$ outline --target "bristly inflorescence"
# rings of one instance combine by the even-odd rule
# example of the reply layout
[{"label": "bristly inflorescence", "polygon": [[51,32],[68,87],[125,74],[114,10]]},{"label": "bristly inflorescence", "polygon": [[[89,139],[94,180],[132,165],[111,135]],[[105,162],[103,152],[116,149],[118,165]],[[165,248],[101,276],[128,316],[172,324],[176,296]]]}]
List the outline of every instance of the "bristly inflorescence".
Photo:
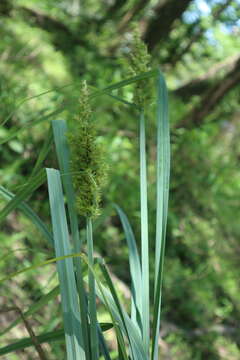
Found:
[{"label": "bristly inflorescence", "polygon": [[[141,73],[146,72],[150,70],[150,66],[149,65],[151,57],[148,53],[147,47],[141,39],[140,34],[136,26],[133,35],[133,40],[131,46],[131,50],[129,56],[129,61],[130,71],[133,76],[137,76]],[[149,101],[150,96],[149,95],[150,91],[149,90],[149,80],[147,79],[145,80],[141,80],[136,83],[134,94],[134,101],[139,107],[144,108]]]},{"label": "bristly inflorescence", "polygon": [[89,93],[88,86],[84,80],[81,90],[79,103],[79,115],[77,116],[74,130],[67,135],[71,153],[71,170],[73,178],[73,183],[76,195],[76,208],[79,215],[92,218],[99,214],[99,205],[101,198],[101,188],[106,178],[106,165],[103,158],[103,152],[100,146],[97,142],[96,128],[92,116],[92,112],[90,104]]}]

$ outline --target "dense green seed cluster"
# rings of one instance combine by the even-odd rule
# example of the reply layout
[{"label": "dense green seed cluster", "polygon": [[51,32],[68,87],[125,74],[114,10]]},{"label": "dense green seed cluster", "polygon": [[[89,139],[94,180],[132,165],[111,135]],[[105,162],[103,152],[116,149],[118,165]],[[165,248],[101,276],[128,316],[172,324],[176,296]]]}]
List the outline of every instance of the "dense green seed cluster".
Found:
[{"label": "dense green seed cluster", "polygon": [[[149,63],[151,58],[148,52],[147,47],[141,39],[139,32],[136,27],[133,33],[133,39],[131,47],[131,51],[129,55],[129,62],[131,74],[134,76],[138,75],[141,73],[149,71],[150,69]],[[134,95],[134,101],[139,107],[144,108],[149,100],[149,80],[147,79],[145,80],[139,80],[136,84]]]},{"label": "dense green seed cluster", "polygon": [[76,195],[76,205],[79,215],[87,217],[96,217],[99,213],[99,205],[101,198],[101,193],[100,191],[106,177],[106,166],[103,159],[103,151],[97,143],[96,131],[94,123],[92,119],[92,113],[90,105],[88,88],[86,82],[83,82],[80,97],[79,114],[76,120],[76,124],[73,132],[68,135],[68,139],[71,152],[71,171],[73,175],[73,183]]}]

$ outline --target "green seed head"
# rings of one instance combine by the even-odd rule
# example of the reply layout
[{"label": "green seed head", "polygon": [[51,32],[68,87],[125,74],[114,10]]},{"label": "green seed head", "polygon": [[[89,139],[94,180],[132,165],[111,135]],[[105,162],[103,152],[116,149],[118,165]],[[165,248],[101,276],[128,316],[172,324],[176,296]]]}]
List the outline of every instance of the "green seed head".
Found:
[{"label": "green seed head", "polygon": [[89,91],[86,82],[83,82],[80,94],[79,114],[76,119],[76,124],[73,132],[68,135],[68,139],[71,152],[71,171],[73,175],[73,183],[76,195],[76,207],[79,214],[86,217],[96,217],[99,213],[99,205],[101,198],[100,190],[106,179],[106,165],[103,158],[103,152],[97,141],[96,131],[94,123],[92,119],[92,111],[90,106]]},{"label": "green seed head", "polygon": [[[133,39],[131,47],[131,51],[129,56],[129,60],[130,70],[133,77],[141,73],[149,71],[150,69],[149,63],[151,58],[148,53],[147,48],[145,44],[141,39],[139,31],[136,25],[133,34]],[[136,85],[134,95],[134,101],[139,107],[144,108],[149,101],[149,80],[147,79],[145,80],[140,80]]]}]

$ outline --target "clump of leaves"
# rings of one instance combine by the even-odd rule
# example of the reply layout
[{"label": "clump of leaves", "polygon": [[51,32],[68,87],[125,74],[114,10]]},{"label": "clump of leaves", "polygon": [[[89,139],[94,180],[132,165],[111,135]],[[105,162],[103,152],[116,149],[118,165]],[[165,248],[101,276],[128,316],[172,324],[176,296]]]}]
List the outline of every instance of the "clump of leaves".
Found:
[{"label": "clump of leaves", "polygon": [[97,141],[96,127],[92,118],[92,113],[89,96],[89,90],[86,82],[84,81],[81,86],[79,105],[79,113],[76,119],[75,130],[68,134],[68,138],[71,154],[71,171],[73,175],[73,183],[76,195],[76,204],[77,212],[81,215],[89,218],[96,217],[99,213],[99,206],[101,198],[101,188],[105,181],[106,175],[106,166],[104,159],[103,151]]}]

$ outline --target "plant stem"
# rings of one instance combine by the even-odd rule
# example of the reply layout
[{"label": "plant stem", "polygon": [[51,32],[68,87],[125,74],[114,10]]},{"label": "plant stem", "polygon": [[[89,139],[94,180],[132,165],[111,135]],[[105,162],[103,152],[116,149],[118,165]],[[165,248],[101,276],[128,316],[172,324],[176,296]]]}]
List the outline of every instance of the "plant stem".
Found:
[{"label": "plant stem", "polygon": [[149,350],[149,255],[148,232],[148,216],[147,193],[147,178],[146,155],[146,150],[145,127],[145,121],[143,109],[140,114],[140,188],[141,210],[141,246],[142,268],[142,315],[143,337],[143,342],[147,355]]},{"label": "plant stem", "polygon": [[[99,358],[98,336],[97,331],[97,322],[96,303],[95,282],[93,273],[92,272],[90,268],[88,271],[89,293],[89,305],[90,327],[90,332],[91,354],[91,359],[94,360],[98,360]],[[94,265],[93,248],[93,246],[92,223],[91,217],[86,219],[87,223],[87,240],[88,260],[89,264],[91,267]]]}]

